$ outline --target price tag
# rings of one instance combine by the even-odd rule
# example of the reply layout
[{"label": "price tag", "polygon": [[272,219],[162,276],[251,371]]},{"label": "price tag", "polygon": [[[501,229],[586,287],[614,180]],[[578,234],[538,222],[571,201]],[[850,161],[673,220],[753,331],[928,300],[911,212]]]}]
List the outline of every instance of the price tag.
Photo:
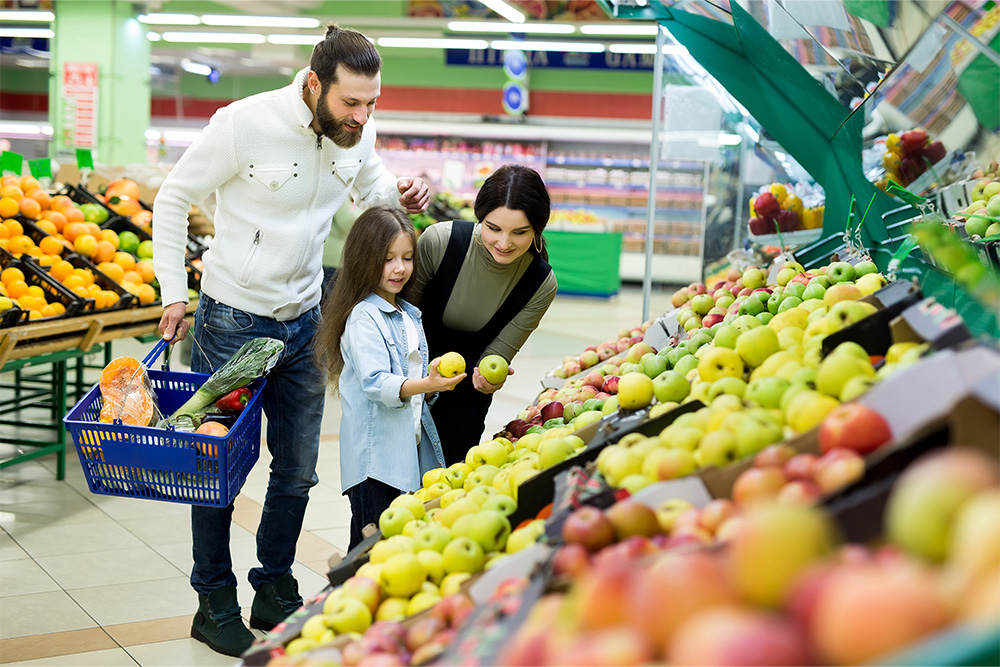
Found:
[{"label": "price tag", "polygon": [[49,158],[41,158],[43,159],[32,160],[28,163],[31,174],[37,179],[48,179],[50,182],[52,178],[51,161]]},{"label": "price tag", "polygon": [[76,153],[78,166],[81,170],[85,169],[94,170],[94,163],[92,153],[90,149],[76,149]]},{"label": "price tag", "polygon": [[20,175],[23,161],[23,157],[19,154],[9,151],[4,151],[0,157],[0,174],[11,172],[16,175]]},{"label": "price tag", "polygon": [[961,342],[970,339],[971,335],[957,312],[940,304],[932,296],[904,310],[902,314],[902,318],[914,333],[922,339],[928,341],[938,350],[954,346]]}]

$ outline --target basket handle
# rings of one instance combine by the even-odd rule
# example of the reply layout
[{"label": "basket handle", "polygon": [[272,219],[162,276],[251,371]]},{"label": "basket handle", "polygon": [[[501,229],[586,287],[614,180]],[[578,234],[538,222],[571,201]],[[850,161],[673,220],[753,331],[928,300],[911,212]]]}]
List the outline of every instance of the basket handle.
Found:
[{"label": "basket handle", "polygon": [[[142,363],[148,367],[153,363],[160,354],[162,352],[166,349],[170,342],[165,339],[161,338],[148,355],[144,358]],[[165,362],[163,365],[164,370],[169,368],[169,353],[165,357]]]}]

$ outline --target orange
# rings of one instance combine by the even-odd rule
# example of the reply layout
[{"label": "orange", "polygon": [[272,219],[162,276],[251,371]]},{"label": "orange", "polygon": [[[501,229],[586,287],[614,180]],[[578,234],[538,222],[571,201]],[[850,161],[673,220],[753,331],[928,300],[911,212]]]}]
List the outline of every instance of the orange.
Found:
[{"label": "orange", "polygon": [[98,239],[107,241],[111,243],[116,251],[119,249],[119,238],[116,231],[108,229],[104,229],[106,230],[102,230]]},{"label": "orange", "polygon": [[43,217],[51,222],[57,231],[61,232],[67,223],[66,216],[61,212],[54,210],[43,211]]},{"label": "orange", "polygon": [[9,218],[19,213],[19,209],[18,200],[13,197],[3,196],[0,200],[0,217]]},{"label": "orange", "polygon": [[133,223],[141,227],[147,227],[151,225],[152,219],[152,211],[144,209],[138,211],[131,216],[131,219]]},{"label": "orange", "polygon": [[68,288],[72,290],[84,287],[85,284],[83,278],[79,275],[75,273],[72,273],[62,280],[63,284]]},{"label": "orange", "polygon": [[50,209],[57,211],[62,211],[68,207],[73,207],[74,203],[67,195],[58,195],[53,197],[50,204]]},{"label": "orange", "polygon": [[72,288],[72,291],[81,297],[85,299],[90,298],[86,287],[81,286],[79,287]]},{"label": "orange", "polygon": [[31,248],[34,246],[33,240],[27,236],[22,234],[11,238],[9,242],[8,249],[11,253],[16,254],[27,252]]},{"label": "orange", "polygon": [[92,273],[89,269],[75,268],[73,273],[78,276],[83,280],[83,284],[87,286],[91,285],[94,281],[94,277]]},{"label": "orange", "polygon": [[58,255],[46,254],[38,258],[38,261],[41,266],[50,267],[61,259]]},{"label": "orange", "polygon": [[101,287],[95,283],[90,285],[86,288],[89,296],[93,298],[102,293]]},{"label": "orange", "polygon": [[73,243],[75,251],[85,256],[92,257],[98,252],[98,243],[94,236],[90,234],[83,234],[78,236],[77,236]]},{"label": "orange", "polygon": [[141,260],[135,264],[135,272],[139,274],[143,283],[151,283],[155,278],[153,263],[149,260]]},{"label": "orange", "polygon": [[14,219],[9,219],[4,221],[4,225],[7,227],[8,233],[10,238],[20,235],[24,234],[23,226],[18,220]]},{"label": "orange", "polygon": [[29,309],[29,320],[40,319],[43,317],[42,313],[38,310],[34,309]]},{"label": "orange", "polygon": [[49,209],[51,205],[51,199],[47,192],[39,187],[25,191],[27,197],[29,197],[35,200],[43,211]]},{"label": "orange", "polygon": [[0,273],[0,282],[2,282],[8,286],[13,282],[18,281],[24,281],[25,276],[19,268],[15,267],[9,267],[4,269]]},{"label": "orange", "polygon": [[83,223],[85,219],[83,212],[78,208],[72,206],[63,209],[61,211],[66,218],[67,222],[74,222]]},{"label": "orange", "polygon": [[108,290],[103,293],[104,297],[104,303],[105,307],[110,307],[118,303],[119,299],[119,295],[113,291]]},{"label": "orange", "polygon": [[141,275],[136,271],[132,270],[128,270],[124,272],[123,281],[135,283],[137,285],[143,284],[143,280]]},{"label": "orange", "polygon": [[18,201],[24,196],[24,192],[16,185],[10,185],[0,188],[0,197],[11,197]]},{"label": "orange", "polygon": [[38,247],[45,253],[51,255],[61,255],[64,247],[62,243],[57,239],[51,236],[48,236],[41,239]]},{"label": "orange", "polygon": [[30,190],[40,188],[40,184],[34,177],[29,175],[21,176],[19,183],[19,187],[26,193]]},{"label": "orange", "polygon": [[131,254],[124,252],[117,252],[113,261],[122,266],[126,270],[130,270],[135,266],[136,262],[135,258]]},{"label": "orange", "polygon": [[90,222],[83,223],[87,226],[87,233],[92,234],[96,239],[100,237],[102,231],[99,225],[96,224],[96,223]]},{"label": "orange", "polygon": [[61,282],[63,282],[67,276],[71,275],[75,267],[69,262],[65,260],[60,260],[54,264],[50,270],[50,275],[55,279]]},{"label": "orange", "polygon": [[65,225],[62,231],[64,238],[72,243],[80,235],[87,233],[87,229],[84,222],[70,222]]},{"label": "orange", "polygon": [[37,297],[43,297],[44,299],[45,294],[44,290],[40,286],[36,285],[29,285],[27,290],[27,294]]},{"label": "orange", "polygon": [[52,221],[44,217],[43,217],[36,221],[36,226],[37,226],[51,236],[53,236],[59,233],[57,229]]},{"label": "orange", "polygon": [[114,282],[120,284],[124,278],[124,274],[125,272],[122,266],[112,261],[106,261],[98,264],[98,269]]},{"label": "orange", "polygon": [[17,299],[27,294],[28,292],[28,284],[22,279],[14,279],[16,280],[6,282],[8,291],[8,296],[13,299]]},{"label": "orange", "polygon": [[4,224],[0,224],[0,239],[5,239],[9,238],[9,234],[7,226]]},{"label": "orange", "polygon": [[42,317],[54,317],[59,314],[55,307],[50,304],[46,304],[40,311]]},{"label": "orange", "polygon": [[57,301],[48,304],[56,311],[57,315],[61,315],[65,313],[66,310],[64,305]]},{"label": "orange", "polygon": [[129,293],[137,295],[138,293],[138,285],[135,283],[128,280],[124,280],[121,284],[124,289]]},{"label": "orange", "polygon": [[139,298],[140,303],[145,304],[151,303],[156,300],[156,294],[154,288],[148,284],[143,284],[138,286],[137,294]]},{"label": "orange", "polygon": [[0,177],[0,188],[7,187],[11,185],[18,186],[20,181],[19,177],[12,174],[9,174],[4,176]]},{"label": "orange", "polygon": [[100,240],[97,244],[97,249],[93,256],[93,261],[98,262],[103,262],[112,260],[116,253],[114,245],[110,242],[106,240]]},{"label": "orange", "polygon": [[36,258],[41,258],[44,254],[40,248],[33,244],[27,249],[26,253],[30,256]]},{"label": "orange", "polygon": [[41,211],[41,207],[38,201],[30,197],[24,196],[19,200],[19,209],[22,214],[29,218],[36,219],[40,216]]}]

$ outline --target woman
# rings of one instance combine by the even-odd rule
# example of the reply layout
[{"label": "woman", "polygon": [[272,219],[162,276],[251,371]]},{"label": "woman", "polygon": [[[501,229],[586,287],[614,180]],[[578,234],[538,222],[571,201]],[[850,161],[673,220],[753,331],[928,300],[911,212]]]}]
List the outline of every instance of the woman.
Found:
[{"label": "woman", "polygon": [[538,324],[557,293],[556,278],[549,265],[542,234],[550,215],[550,197],[540,175],[528,167],[513,164],[502,166],[484,182],[473,205],[478,224],[465,221],[441,222],[426,229],[418,239],[417,253],[419,260],[410,300],[421,309],[431,359],[453,350],[463,355],[468,365],[475,366],[470,379],[458,385],[453,391],[441,394],[431,408],[447,465],[464,460],[467,450],[479,442],[493,395],[504,383],[489,384],[477,370],[481,358],[495,353],[510,362]]}]

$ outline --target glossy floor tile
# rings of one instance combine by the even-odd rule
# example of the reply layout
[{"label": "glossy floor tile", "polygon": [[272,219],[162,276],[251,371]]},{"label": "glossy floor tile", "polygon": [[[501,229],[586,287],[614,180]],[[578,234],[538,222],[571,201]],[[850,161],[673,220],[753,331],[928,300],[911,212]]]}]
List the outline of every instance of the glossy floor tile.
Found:
[{"label": "glossy floor tile", "polygon": [[[67,449],[67,479],[56,481],[54,455],[0,470],[0,663],[20,665],[85,666],[232,666],[236,660],[215,653],[189,636],[190,622],[198,601],[187,581],[192,559],[188,505],[90,494],[74,448]],[[542,376],[569,354],[579,354],[584,347],[614,338],[619,330],[642,322],[642,291],[632,286],[612,299],[557,298],[513,364],[515,372],[495,397],[487,419],[486,436],[499,430],[538,395]],[[346,550],[349,539],[350,507],[340,490],[339,439],[340,404],[336,396],[328,395],[318,470],[320,482],[312,491],[293,570],[305,597],[321,591],[326,584],[327,559]],[[269,457],[265,446],[236,503],[231,544],[240,600],[247,618],[253,593],[245,575],[256,563],[254,536],[267,486]],[[113,344],[114,356],[129,355],[142,358],[151,346],[124,339]],[[667,309],[670,291],[658,290],[653,293],[652,314]],[[3,436],[14,437],[14,428],[4,424],[0,440],[0,459],[14,451]],[[103,355],[92,355],[88,362],[102,365]],[[88,370],[88,383],[96,381],[96,370]]]}]

